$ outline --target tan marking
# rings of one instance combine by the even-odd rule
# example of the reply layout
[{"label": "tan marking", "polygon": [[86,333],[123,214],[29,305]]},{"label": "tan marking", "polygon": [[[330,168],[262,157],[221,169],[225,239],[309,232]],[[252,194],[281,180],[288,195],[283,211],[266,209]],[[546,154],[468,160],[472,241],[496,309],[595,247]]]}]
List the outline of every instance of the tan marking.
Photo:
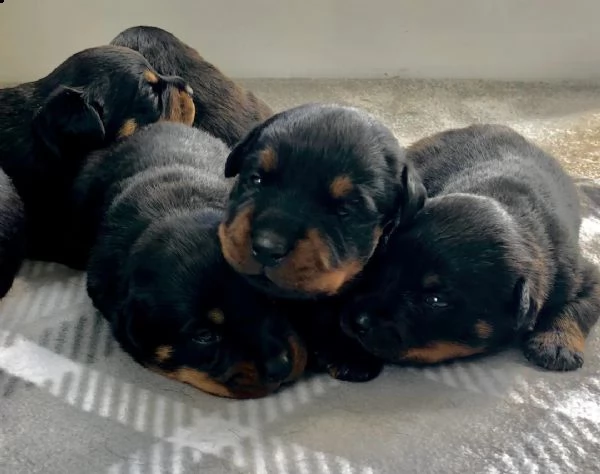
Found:
[{"label": "tan marking", "polygon": [[223,254],[228,263],[236,270],[242,273],[251,275],[260,273],[261,269],[261,265],[252,258],[250,238],[251,224],[252,215],[254,211],[252,207],[247,207],[239,212],[229,224],[221,223],[218,229],[218,233]]},{"label": "tan marking", "polygon": [[[214,378],[203,372],[184,366],[170,372],[155,366],[149,366],[149,369],[171,379],[188,384],[202,391],[213,395],[227,398],[242,399],[261,398],[277,390],[281,384],[263,383],[255,364],[248,362],[241,362],[232,366],[221,377]],[[306,367],[308,355],[304,343],[295,335],[288,338],[290,354],[293,364],[292,370],[285,382],[292,382],[301,377]],[[170,356],[172,348],[168,346],[161,346],[156,351],[157,359],[162,359],[165,355]]]},{"label": "tan marking", "polygon": [[493,333],[493,328],[491,324],[487,322],[482,320],[478,320],[474,326],[474,331],[477,336],[482,339],[487,339],[491,337]]},{"label": "tan marking", "polygon": [[169,103],[164,115],[163,120],[182,123],[190,126],[193,124],[195,116],[195,106],[191,95],[185,91],[181,91],[173,86],[169,98]]},{"label": "tan marking", "polygon": [[150,70],[145,70],[147,71],[144,71],[143,75],[147,82],[151,84],[156,84],[159,82],[159,78],[156,73]]},{"label": "tan marking", "polygon": [[198,371],[187,367],[183,367],[171,372],[169,372],[158,370],[158,372],[167,377],[180,382],[188,384],[200,390],[213,395],[229,398],[237,398],[227,386],[214,380],[207,373]]},{"label": "tan marking", "polygon": [[447,341],[434,341],[423,347],[417,347],[408,349],[400,355],[400,359],[403,361],[425,364],[433,364],[446,361],[457,358],[461,358],[483,353],[486,349],[482,347],[473,347],[463,344]]},{"label": "tan marking", "polygon": [[278,266],[264,270],[267,276],[276,284],[281,287],[312,294],[321,294],[332,295],[338,292],[341,287],[359,273],[364,266],[356,260],[350,260],[333,269],[330,259],[330,250],[317,229],[310,229],[307,233],[307,237],[298,241],[294,249],[286,259]]},{"label": "tan marking", "polygon": [[135,119],[131,118],[131,119],[126,120],[122,126],[119,130],[118,135],[119,138],[129,137],[130,136],[136,131],[137,127],[137,123]]},{"label": "tan marking", "polygon": [[424,276],[424,277],[422,281],[422,287],[427,290],[438,288],[441,283],[441,280],[439,275],[437,274],[429,273]]},{"label": "tan marking", "polygon": [[221,309],[217,308],[215,308],[210,310],[207,314],[208,318],[213,324],[218,325],[222,325],[225,321],[225,317],[224,313]]},{"label": "tan marking", "polygon": [[[293,250],[280,264],[274,267],[268,267],[264,269],[266,275],[276,285],[282,288],[303,292],[309,294],[321,294],[332,295],[337,293],[343,285],[356,276],[363,268],[364,264],[357,260],[351,260],[333,268],[330,259],[330,250],[317,229],[310,229],[305,238],[298,241]],[[263,266],[252,257],[250,233],[251,229],[253,208],[249,207],[239,212],[229,224],[221,223],[218,232],[224,257],[235,270],[248,275],[259,275]],[[375,238],[380,232],[375,232]]]},{"label": "tan marking", "polygon": [[167,361],[171,358],[173,351],[173,347],[168,345],[162,345],[157,348],[155,352],[155,358],[157,362],[162,363],[166,362]]},{"label": "tan marking", "polygon": [[292,370],[285,382],[289,382],[297,380],[304,372],[307,363],[308,355],[305,345],[297,336],[292,336],[288,339],[290,351],[290,356],[293,362]]},{"label": "tan marking", "polygon": [[352,190],[354,186],[352,181],[350,177],[346,175],[340,175],[333,180],[330,185],[330,192],[332,196],[336,199],[342,198],[348,195]]},{"label": "tan marking", "polygon": [[266,172],[270,172],[276,169],[278,163],[278,159],[275,151],[271,148],[267,148],[259,152],[259,165],[262,170]]},{"label": "tan marking", "polygon": [[259,383],[256,376],[256,369],[248,369],[253,365],[241,363],[233,367],[228,371],[228,375],[239,375],[235,380],[231,379],[230,383],[219,381],[205,373],[188,367],[182,367],[170,372],[161,369],[156,367],[150,367],[151,370],[173,380],[188,384],[206,393],[217,396],[227,398],[240,399],[261,398],[271,393],[280,386],[266,385]]}]

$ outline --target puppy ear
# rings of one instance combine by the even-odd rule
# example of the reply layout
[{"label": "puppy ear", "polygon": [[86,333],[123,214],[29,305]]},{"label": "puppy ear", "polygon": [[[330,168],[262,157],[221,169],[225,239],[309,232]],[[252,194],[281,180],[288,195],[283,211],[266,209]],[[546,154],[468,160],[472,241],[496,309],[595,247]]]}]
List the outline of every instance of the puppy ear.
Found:
[{"label": "puppy ear", "polygon": [[400,224],[407,224],[423,206],[427,196],[426,190],[419,175],[410,164],[405,164],[401,172],[400,185],[401,185]]},{"label": "puppy ear", "polygon": [[256,144],[257,140],[265,126],[267,122],[263,122],[251,130],[241,141],[236,144],[230,153],[226,161],[224,173],[226,178],[231,178],[237,176],[241,169],[244,160]]},{"label": "puppy ear", "polygon": [[514,306],[516,315],[514,329],[519,332],[523,330],[529,331],[532,330],[535,324],[537,315],[537,306],[530,293],[530,286],[525,278],[520,278],[517,282],[514,289],[513,296]]},{"label": "puppy ear", "polygon": [[82,90],[69,87],[59,86],[50,96],[34,117],[32,123],[32,129],[34,140],[41,144],[55,155],[60,157],[66,154],[86,152],[99,147],[103,143],[105,136],[105,129],[99,113],[87,100]]}]

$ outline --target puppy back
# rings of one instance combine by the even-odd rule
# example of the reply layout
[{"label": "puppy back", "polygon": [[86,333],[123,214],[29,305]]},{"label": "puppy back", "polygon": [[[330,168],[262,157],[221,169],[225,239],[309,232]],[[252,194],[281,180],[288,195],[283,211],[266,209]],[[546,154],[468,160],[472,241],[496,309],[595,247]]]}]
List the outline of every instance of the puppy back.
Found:
[{"label": "puppy back", "polygon": [[[143,228],[147,224],[142,224],[150,215],[168,214],[170,209],[187,206],[222,208],[230,191],[230,184],[224,177],[222,169],[229,150],[224,143],[202,131],[184,125],[167,122],[161,122],[142,129],[132,136],[107,149],[96,152],[89,156],[84,167],[76,180],[72,193],[72,240],[81,243],[83,253],[92,245],[110,208],[124,200],[129,203],[129,222],[123,217],[123,225]],[[149,206],[156,206],[155,211],[150,210]]]}]

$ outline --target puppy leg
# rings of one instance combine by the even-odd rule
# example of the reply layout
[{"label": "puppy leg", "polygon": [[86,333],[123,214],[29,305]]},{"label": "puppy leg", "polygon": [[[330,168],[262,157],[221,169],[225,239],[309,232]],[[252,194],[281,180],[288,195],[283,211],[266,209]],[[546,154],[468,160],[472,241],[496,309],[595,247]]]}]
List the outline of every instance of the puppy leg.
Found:
[{"label": "puppy leg", "polygon": [[531,334],[526,337],[524,352],[526,357],[536,364],[549,370],[564,371],[576,370],[583,365],[585,342],[591,329],[598,319],[600,308],[600,275],[593,264],[586,262],[584,268],[581,288],[576,297],[561,308],[549,314],[543,315]]},{"label": "puppy leg", "polygon": [[25,216],[23,204],[21,199],[8,176],[0,170],[0,298],[4,297],[8,292],[12,286],[13,281],[25,257]]},{"label": "puppy leg", "polygon": [[383,362],[366,352],[354,341],[340,334],[331,341],[325,346],[315,348],[315,357],[317,367],[325,371],[334,378],[339,380],[351,382],[367,382],[377,377],[381,372],[383,368]]}]

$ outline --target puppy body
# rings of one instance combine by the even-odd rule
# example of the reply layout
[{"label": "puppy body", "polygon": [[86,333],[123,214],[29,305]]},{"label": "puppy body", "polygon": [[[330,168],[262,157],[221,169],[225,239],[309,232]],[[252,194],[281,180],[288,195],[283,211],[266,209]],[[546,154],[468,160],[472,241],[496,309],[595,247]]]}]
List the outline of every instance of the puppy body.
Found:
[{"label": "puppy body", "polygon": [[70,57],[47,76],[36,81],[0,90],[0,166],[11,179],[24,204],[27,221],[27,256],[36,259],[46,259],[69,263],[68,250],[64,245],[62,233],[69,189],[85,155],[92,150],[100,148],[134,132],[137,127],[160,120],[172,120],[191,124],[194,116],[194,108],[189,88],[181,78],[159,76],[139,53],[122,47],[104,46],[82,51]]},{"label": "puppy body", "polygon": [[112,40],[111,44],[128,47],[140,52],[156,70],[163,74],[182,76],[193,87],[196,112],[194,126],[200,128],[221,139],[231,147],[243,138],[250,129],[273,114],[271,109],[251,92],[245,90],[200,56],[198,52],[167,31],[156,27],[140,26],[126,29]]},{"label": "puppy body", "polygon": [[[397,225],[409,221],[422,205],[426,193],[405,158],[404,152],[389,129],[365,112],[354,108],[325,104],[308,104],[277,114],[255,128],[229,155],[225,169],[226,176],[239,176],[231,192],[226,217],[218,230],[224,255],[229,264],[256,287],[273,296],[293,300],[318,300],[317,306],[331,304],[352,286],[380,243]],[[333,375],[349,380],[364,380],[379,374],[381,363],[369,360],[371,367],[366,370],[363,356],[355,372],[349,367],[338,370],[342,361],[349,362],[360,349],[341,334],[332,334],[330,330],[338,332],[336,311],[326,311],[324,306],[314,311],[308,301],[303,316],[315,322],[303,321],[307,334],[320,334],[311,340],[316,351],[325,357],[323,363]]]},{"label": "puppy body", "polygon": [[358,275],[375,250],[382,235],[387,234],[401,221],[408,220],[421,207],[425,192],[404,158],[404,151],[388,129],[365,112],[349,107],[321,104],[310,104],[291,109],[276,115],[255,128],[229,155],[225,168],[226,177],[239,176],[231,192],[227,216],[220,229],[221,246],[229,263],[255,285],[274,295],[299,299],[328,297],[338,294]]},{"label": "puppy body", "polygon": [[74,218],[82,225],[83,238],[94,244],[88,267],[88,292],[94,304],[109,321],[121,346],[140,363],[170,377],[215,395],[237,398],[264,396],[302,373],[306,359],[304,349],[285,319],[272,316],[270,306],[228,267],[221,254],[216,232],[230,187],[222,176],[221,165],[229,151],[224,144],[204,132],[180,125],[163,123],[152,125],[114,147],[91,155],[76,182],[74,189]]},{"label": "puppy body", "polygon": [[488,125],[477,125],[444,132],[416,143],[409,150],[408,155],[423,179],[429,198],[409,228],[395,232],[386,249],[368,270],[367,285],[350,304],[344,320],[344,328],[374,354],[396,362],[432,363],[492,351],[514,341],[518,334],[525,334],[525,354],[534,362],[549,369],[570,370],[582,366],[585,339],[598,316],[600,296],[597,270],[581,256],[578,241],[580,218],[578,194],[571,179],[554,159],[507,127]]}]

